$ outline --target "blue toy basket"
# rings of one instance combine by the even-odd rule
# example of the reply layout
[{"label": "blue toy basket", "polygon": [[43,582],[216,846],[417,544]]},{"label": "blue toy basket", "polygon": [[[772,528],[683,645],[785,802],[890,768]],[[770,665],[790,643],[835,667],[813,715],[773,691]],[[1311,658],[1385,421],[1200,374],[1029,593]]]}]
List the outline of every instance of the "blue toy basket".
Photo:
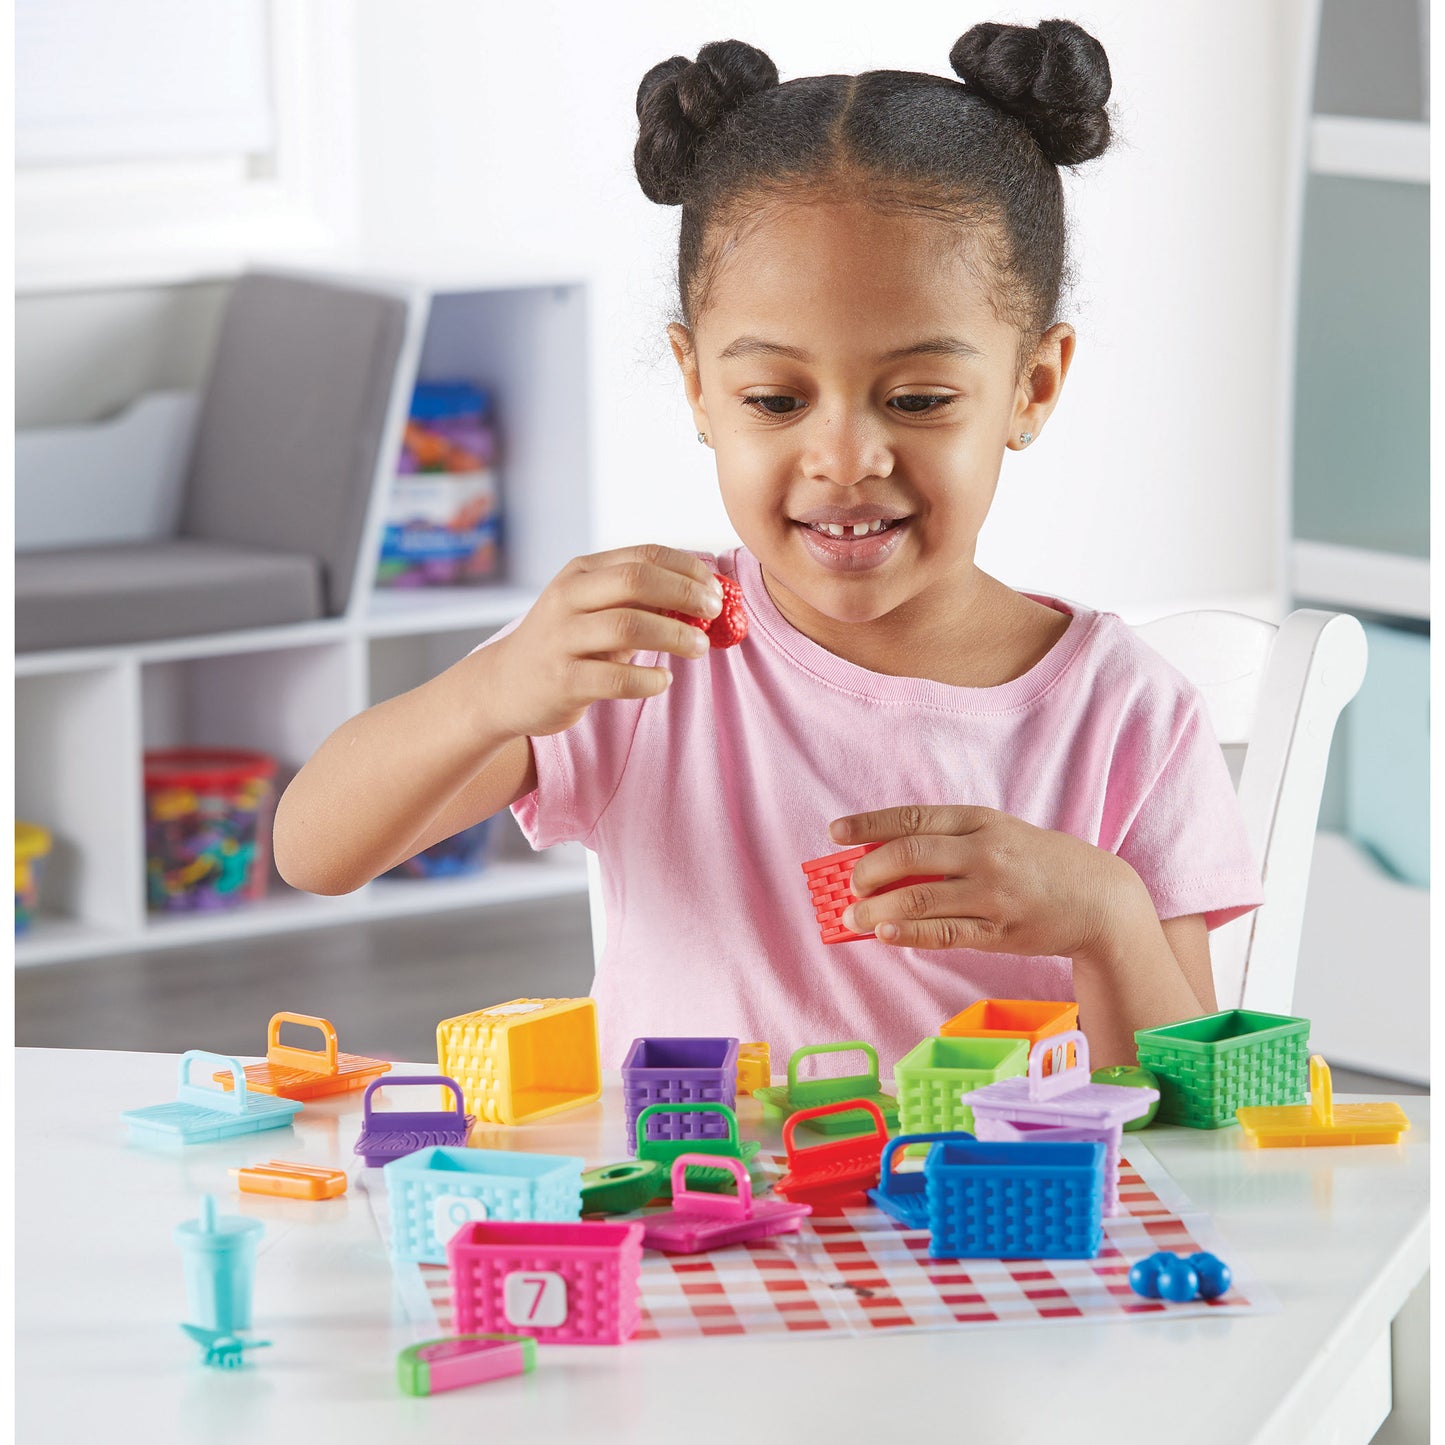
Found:
[{"label": "blue toy basket", "polygon": [[899,1134],[884,1147],[880,1162],[880,1181],[877,1187],[868,1191],[868,1197],[879,1209],[909,1229],[929,1228],[927,1178],[922,1169],[901,1173],[891,1172],[895,1152],[911,1145],[950,1142],[974,1142],[974,1135],[963,1131]]},{"label": "blue toy basket", "polygon": [[[240,1060],[203,1050],[189,1050],[179,1060],[177,1098],[172,1102],[123,1111],[133,1142],[166,1147],[181,1147],[289,1125],[303,1106],[297,1101],[262,1094],[248,1088]],[[190,1083],[191,1066],[198,1061],[207,1072],[219,1069],[230,1074],[233,1088],[227,1091]]]},{"label": "blue toy basket", "polygon": [[930,1258],[1093,1258],[1102,1241],[1105,1146],[1099,1143],[1013,1143],[945,1142],[934,1145],[924,1166],[931,1238]]},{"label": "blue toy basket", "polygon": [[472,1221],[577,1221],[581,1213],[581,1158],[504,1150],[434,1147],[410,1154],[384,1165],[392,1227],[393,1259],[440,1264],[447,1263],[446,1245],[459,1227]]}]

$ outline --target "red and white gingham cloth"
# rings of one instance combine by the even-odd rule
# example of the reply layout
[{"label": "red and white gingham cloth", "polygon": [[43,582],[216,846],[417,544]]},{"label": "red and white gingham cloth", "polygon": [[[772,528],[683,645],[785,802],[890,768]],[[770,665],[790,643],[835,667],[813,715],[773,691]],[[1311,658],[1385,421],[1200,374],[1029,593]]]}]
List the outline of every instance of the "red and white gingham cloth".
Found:
[{"label": "red and white gingham cloth", "polygon": [[[634,1341],[711,1336],[838,1332],[849,1336],[894,1329],[932,1330],[1079,1320],[1125,1319],[1134,1316],[1273,1311],[1278,1301],[1248,1275],[1220,1239],[1209,1216],[1192,1210],[1177,1186],[1142,1144],[1127,1137],[1118,1188],[1126,1214],[1104,1221],[1104,1240],[1098,1257],[1086,1260],[929,1260],[929,1231],[907,1229],[867,1204],[818,1208],[798,1232],[693,1256],[645,1252],[641,1272],[642,1316]],[[1129,1266],[1160,1248],[1186,1254],[1205,1249],[1228,1263],[1235,1275],[1230,1291],[1215,1300],[1178,1303],[1142,1299],[1129,1288]],[[402,1298],[412,1323],[444,1334],[452,1328],[448,1276],[444,1266],[396,1263]],[[389,1239],[384,1188],[367,1190],[383,1240]],[[780,1174],[784,1157],[771,1155],[766,1166]]]}]

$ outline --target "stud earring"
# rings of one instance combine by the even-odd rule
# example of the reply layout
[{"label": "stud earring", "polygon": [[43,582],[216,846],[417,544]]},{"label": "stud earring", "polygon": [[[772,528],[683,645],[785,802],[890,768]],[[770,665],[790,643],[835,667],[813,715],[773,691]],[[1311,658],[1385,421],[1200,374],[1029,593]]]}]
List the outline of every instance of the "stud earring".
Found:
[{"label": "stud earring", "polygon": [[1025,431],[1019,434],[1019,441],[1021,445],[1028,445],[1033,438],[1032,432]]},{"label": "stud earring", "polygon": [[709,445],[708,436],[704,433],[699,431],[696,435],[698,442],[704,445]]}]

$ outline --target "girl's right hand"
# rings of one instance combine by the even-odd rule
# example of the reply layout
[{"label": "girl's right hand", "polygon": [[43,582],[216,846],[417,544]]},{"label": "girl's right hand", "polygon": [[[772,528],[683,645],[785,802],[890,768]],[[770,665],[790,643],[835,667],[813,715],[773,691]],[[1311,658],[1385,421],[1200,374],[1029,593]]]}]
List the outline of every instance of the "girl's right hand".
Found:
[{"label": "girl's right hand", "polygon": [[710,651],[709,639],[701,629],[662,614],[668,610],[711,619],[721,611],[722,592],[709,568],[692,554],[658,545],[644,545],[573,559],[548,585],[516,629],[489,649],[496,672],[498,711],[506,729],[519,737],[560,733],[578,721],[593,702],[606,699],[645,698],[664,692],[672,678],[667,667],[634,665],[630,660],[637,652],[660,652],[698,659]]}]

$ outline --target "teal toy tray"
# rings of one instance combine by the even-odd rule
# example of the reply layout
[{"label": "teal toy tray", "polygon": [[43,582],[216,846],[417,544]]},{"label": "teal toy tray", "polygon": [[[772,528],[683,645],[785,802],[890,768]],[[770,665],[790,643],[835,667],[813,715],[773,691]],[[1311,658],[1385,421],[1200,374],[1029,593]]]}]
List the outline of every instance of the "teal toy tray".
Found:
[{"label": "teal toy tray", "polygon": [[[122,1112],[133,1142],[173,1147],[179,1147],[286,1126],[303,1107],[299,1102],[248,1091],[243,1066],[237,1059],[202,1050],[190,1050],[179,1061],[177,1100]],[[229,1071],[233,1084],[230,1092],[189,1083],[191,1063],[199,1061],[208,1069]]]}]

